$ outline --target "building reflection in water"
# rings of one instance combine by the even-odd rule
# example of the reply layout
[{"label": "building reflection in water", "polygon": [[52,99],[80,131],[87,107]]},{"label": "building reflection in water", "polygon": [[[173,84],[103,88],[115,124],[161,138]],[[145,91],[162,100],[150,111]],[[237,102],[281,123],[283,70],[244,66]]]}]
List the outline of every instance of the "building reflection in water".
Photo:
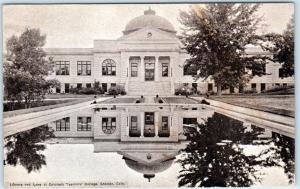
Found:
[{"label": "building reflection in water", "polygon": [[[294,139],[273,134],[272,140],[271,132],[227,117],[216,113],[205,105],[196,104],[181,106],[171,105],[154,106],[150,105],[138,106],[134,105],[120,106],[100,105],[93,109],[74,113],[68,117],[49,123],[47,127],[40,127],[11,136],[6,139],[6,156],[5,163],[16,166],[21,163],[29,172],[38,170],[46,163],[45,158],[41,153],[45,148],[41,142],[45,141],[49,143],[94,144],[94,153],[116,152],[122,156],[124,161],[128,167],[140,173],[149,181],[157,174],[170,168],[175,161],[183,166],[179,174],[179,186],[251,186],[258,178],[255,174],[256,170],[254,166],[270,167],[283,165],[275,162],[284,161],[283,167],[291,182],[294,182]],[[268,145],[267,149],[260,154],[268,156],[264,159],[260,159],[260,156],[245,155],[241,146],[246,145]],[[264,140],[258,141],[262,136]],[[52,130],[54,130],[54,138]]]}]

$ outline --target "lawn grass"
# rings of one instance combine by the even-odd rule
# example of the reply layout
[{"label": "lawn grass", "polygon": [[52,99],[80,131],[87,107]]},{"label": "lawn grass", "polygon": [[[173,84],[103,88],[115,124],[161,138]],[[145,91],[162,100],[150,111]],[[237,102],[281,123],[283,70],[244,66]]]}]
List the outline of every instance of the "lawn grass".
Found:
[{"label": "lawn grass", "polygon": [[137,99],[138,99],[140,98],[128,97],[123,97],[125,98],[121,97],[123,98],[114,98],[100,102],[100,104],[113,104],[128,103],[135,103]]},{"label": "lawn grass", "polygon": [[[45,97],[45,99],[56,99],[71,98],[86,98],[93,97],[96,95],[92,95],[76,94],[47,94]],[[98,95],[96,96],[100,96],[102,95]]]},{"label": "lawn grass", "polygon": [[12,111],[3,112],[3,117],[9,117],[22,114],[26,114],[29,113],[42,111],[57,108],[72,105],[93,100],[93,98],[91,97],[89,98],[74,99],[68,100],[57,100],[50,102],[52,101],[46,101],[47,103],[46,105],[42,106],[25,109],[21,109]]},{"label": "lawn grass", "polygon": [[183,97],[163,97],[163,98],[167,103],[174,104],[194,104],[198,103],[197,101],[189,98]]},{"label": "lawn grass", "polygon": [[244,96],[240,95],[242,96],[223,96],[219,97],[215,96],[211,96],[210,99],[211,99],[224,102],[230,104],[255,109],[282,115],[293,117],[295,116],[295,96],[293,95],[271,95],[249,96]]}]

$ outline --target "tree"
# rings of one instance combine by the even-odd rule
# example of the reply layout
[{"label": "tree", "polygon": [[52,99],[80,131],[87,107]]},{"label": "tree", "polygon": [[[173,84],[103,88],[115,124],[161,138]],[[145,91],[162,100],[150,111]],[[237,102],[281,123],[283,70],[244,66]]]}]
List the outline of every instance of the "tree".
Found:
[{"label": "tree", "polygon": [[278,62],[282,64],[282,72],[281,77],[289,77],[294,75],[294,18],[293,16],[287,26],[286,30],[282,34],[272,33],[266,34],[264,37],[264,41],[268,42],[262,45],[264,49],[269,51],[273,53],[273,60],[274,62]]},{"label": "tree", "polygon": [[10,165],[16,166],[18,164],[22,165],[28,172],[35,171],[41,169],[42,165],[46,165],[45,156],[40,152],[46,149],[45,145],[40,143],[50,138],[54,137],[53,131],[47,126],[41,126],[36,128],[9,136],[5,138],[5,145],[6,153],[4,162]]},{"label": "tree", "polygon": [[53,69],[52,62],[46,59],[46,54],[42,48],[45,44],[46,36],[40,34],[40,29],[27,29],[19,36],[21,37],[13,36],[8,39],[6,46],[7,50],[4,63],[4,80],[5,98],[13,104],[16,100],[19,104],[24,100],[25,108],[29,108],[33,101],[38,101],[44,98],[45,94],[49,92],[51,87],[54,87],[58,85],[58,80],[46,80],[45,78]]},{"label": "tree", "polygon": [[[200,187],[223,187],[232,186],[239,187],[252,185],[254,180],[260,180],[254,173],[256,172],[254,166],[260,164],[261,162],[258,157],[244,155],[242,148],[237,145],[240,144],[248,144],[254,140],[261,132],[256,130],[252,131],[247,131],[242,122],[238,121],[217,113],[216,113],[203,124],[198,124],[197,130],[187,132],[187,139],[190,141],[186,148],[183,150],[184,158],[178,161],[182,167],[179,177],[179,186]],[[222,143],[226,140],[231,142],[229,143]]]},{"label": "tree", "polygon": [[203,7],[197,7],[195,6],[187,12],[181,12],[179,21],[184,25],[183,32],[180,37],[184,45],[184,49],[192,56],[187,61],[187,66],[191,65],[196,66],[199,71],[195,78],[202,78],[205,80],[209,78],[213,79],[217,87],[218,95],[221,95],[221,90],[230,87],[236,87],[240,85],[245,85],[253,76],[248,73],[247,69],[252,70],[255,75],[263,75],[265,61],[268,57],[256,55],[257,56],[247,56],[245,51],[248,44],[256,45],[258,37],[256,31],[261,20],[261,18],[257,17],[255,14],[260,5],[256,4],[251,4],[247,3],[239,4],[228,3],[224,4],[220,3],[221,4],[208,4]]}]

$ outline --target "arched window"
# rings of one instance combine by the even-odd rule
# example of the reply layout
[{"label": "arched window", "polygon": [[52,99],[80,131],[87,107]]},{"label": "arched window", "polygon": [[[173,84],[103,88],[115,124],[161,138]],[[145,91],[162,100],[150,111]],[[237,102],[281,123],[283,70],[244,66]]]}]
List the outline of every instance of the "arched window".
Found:
[{"label": "arched window", "polygon": [[116,74],[116,64],[114,60],[111,59],[107,59],[103,61],[102,66],[102,75],[106,75],[110,76],[108,75],[115,76]]},{"label": "arched window", "polygon": [[106,134],[111,134],[115,132],[116,128],[116,118],[114,117],[103,117],[102,120],[102,131]]}]

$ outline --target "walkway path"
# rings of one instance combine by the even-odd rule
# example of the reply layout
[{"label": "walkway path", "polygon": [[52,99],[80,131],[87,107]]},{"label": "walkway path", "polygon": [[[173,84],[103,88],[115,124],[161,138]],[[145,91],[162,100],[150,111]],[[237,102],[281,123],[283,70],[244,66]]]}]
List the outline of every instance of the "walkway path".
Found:
[{"label": "walkway path", "polygon": [[230,104],[249,108],[268,112],[272,113],[277,114],[293,117],[295,116],[295,96],[293,95],[267,95],[262,96],[225,96],[219,97],[213,96],[211,99],[218,101],[224,102]]},{"label": "walkway path", "polygon": [[[17,111],[11,111],[9,116],[4,116],[3,124],[4,136],[5,137],[16,133],[34,128],[48,123],[65,117],[70,114],[74,112],[83,110],[87,108],[91,108],[95,106],[94,104],[90,104],[95,100],[90,100],[86,101],[82,102],[78,102],[74,104],[65,105],[54,108],[47,109],[47,107],[43,107],[44,109],[37,111],[33,111],[20,114],[16,113],[13,113]],[[103,101],[108,99],[112,97],[102,97],[97,99],[97,102]],[[42,107],[37,107],[40,108]],[[36,108],[31,108],[34,109]]]},{"label": "walkway path", "polygon": [[[246,122],[262,127],[268,128],[275,132],[294,138],[295,138],[295,120],[293,117],[276,114],[269,112],[253,109],[246,107],[239,106],[226,103],[210,99],[205,99],[210,103],[210,107],[214,108],[216,112],[220,113],[241,121]],[[192,97],[197,100],[200,101],[204,98],[201,97]]]}]

